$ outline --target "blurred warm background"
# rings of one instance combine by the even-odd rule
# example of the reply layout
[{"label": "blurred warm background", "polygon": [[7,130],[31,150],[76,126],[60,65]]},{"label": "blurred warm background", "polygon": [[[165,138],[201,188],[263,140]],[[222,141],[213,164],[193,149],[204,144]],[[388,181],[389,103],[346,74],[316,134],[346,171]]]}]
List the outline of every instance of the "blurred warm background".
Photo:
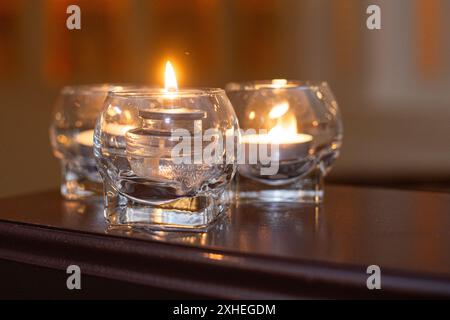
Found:
[{"label": "blurred warm background", "polygon": [[[450,33],[450,21],[446,16],[450,11],[450,1],[441,0],[203,0],[0,0],[0,169],[0,196],[53,188],[59,184],[59,165],[52,155],[48,139],[48,128],[52,105],[60,87],[66,84],[109,82],[134,82],[162,85],[163,60],[169,58],[175,63],[181,86],[223,86],[228,81],[281,78],[327,80],[334,91],[342,111],[345,130],[343,152],[328,180],[338,182],[450,190]],[[366,28],[366,9],[369,4],[378,4],[382,11],[382,30],[371,31]],[[82,29],[71,31],[66,28],[66,7],[71,4],[79,4],[82,14]]]}]

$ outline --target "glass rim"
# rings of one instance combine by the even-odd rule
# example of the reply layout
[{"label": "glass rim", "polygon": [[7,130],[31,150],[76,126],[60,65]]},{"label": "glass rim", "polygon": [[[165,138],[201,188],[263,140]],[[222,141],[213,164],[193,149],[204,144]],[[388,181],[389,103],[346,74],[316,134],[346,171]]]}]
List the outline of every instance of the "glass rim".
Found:
[{"label": "glass rim", "polygon": [[68,85],[64,86],[61,90],[61,95],[73,95],[71,94],[85,95],[106,94],[112,90],[117,90],[127,88],[139,87],[140,86],[127,83],[94,83],[92,84]]},{"label": "glass rim", "polygon": [[131,88],[111,90],[108,93],[108,98],[129,99],[153,99],[157,98],[176,99],[188,98],[197,97],[217,95],[221,94],[225,94],[225,90],[221,88],[207,87],[189,87],[181,88],[177,90],[169,91],[163,88],[153,87],[138,87],[136,88]]},{"label": "glass rim", "polygon": [[225,87],[227,92],[245,91],[266,90],[274,90],[281,89],[285,90],[296,89],[307,89],[317,87],[329,87],[328,82],[319,80],[315,81],[311,80],[300,80],[278,79],[272,79],[270,80],[261,80],[245,81],[239,82],[239,81],[227,83]]}]

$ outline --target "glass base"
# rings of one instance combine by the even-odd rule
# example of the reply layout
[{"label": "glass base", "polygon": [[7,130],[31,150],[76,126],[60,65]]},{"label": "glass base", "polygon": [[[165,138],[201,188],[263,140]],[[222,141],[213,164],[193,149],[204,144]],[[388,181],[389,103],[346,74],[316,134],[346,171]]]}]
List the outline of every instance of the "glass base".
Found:
[{"label": "glass base", "polygon": [[319,204],[323,202],[324,195],[323,182],[323,175],[320,169],[318,167],[304,177],[289,183],[280,185],[271,185],[265,184],[259,181],[248,178],[238,174],[235,185],[235,191],[237,199],[241,202],[273,202],[277,203],[288,202],[311,204]]},{"label": "glass base", "polygon": [[121,226],[143,228],[154,230],[205,232],[227,208],[229,194],[229,190],[223,190],[213,195],[199,195],[192,197],[183,197],[161,203],[156,203],[130,197],[115,190],[109,183],[105,182],[105,207],[104,211],[107,221],[111,227],[117,227]]},{"label": "glass base", "polygon": [[95,166],[85,166],[67,162],[62,162],[62,181],[60,189],[61,193],[65,199],[70,200],[100,199],[103,192],[103,186],[100,175]]}]

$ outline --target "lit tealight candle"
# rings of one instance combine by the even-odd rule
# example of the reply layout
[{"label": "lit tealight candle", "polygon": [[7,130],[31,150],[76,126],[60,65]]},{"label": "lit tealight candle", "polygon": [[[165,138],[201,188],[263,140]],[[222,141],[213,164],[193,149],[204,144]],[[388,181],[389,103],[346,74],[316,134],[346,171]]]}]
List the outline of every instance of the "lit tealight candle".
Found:
[{"label": "lit tealight candle", "polygon": [[[181,128],[186,129],[193,133],[197,129],[196,125],[206,117],[206,113],[201,110],[180,107],[178,99],[184,97],[178,90],[176,75],[172,64],[168,61],[165,68],[163,99],[162,106],[139,110],[139,116],[142,120],[142,127],[130,131],[125,135],[126,141],[126,150],[130,166],[135,174],[140,177],[144,177],[156,181],[163,181],[172,180],[178,175],[179,166],[175,166],[172,162],[171,157],[171,153],[173,146],[179,143],[171,138],[173,130]],[[175,190],[172,192],[178,193],[182,194],[184,190]]]},{"label": "lit tealight candle", "polygon": [[299,159],[308,156],[313,138],[312,135],[297,132],[297,122],[294,115],[286,115],[289,109],[289,104],[285,102],[273,107],[269,113],[269,119],[275,119],[277,123],[267,134],[252,134],[244,135],[241,141],[244,145],[247,159],[248,159],[249,152],[258,152],[258,158],[259,156],[259,148],[262,144],[267,146],[267,152],[271,152],[273,144],[278,146],[278,151],[275,155],[271,155],[271,158],[279,161]]}]

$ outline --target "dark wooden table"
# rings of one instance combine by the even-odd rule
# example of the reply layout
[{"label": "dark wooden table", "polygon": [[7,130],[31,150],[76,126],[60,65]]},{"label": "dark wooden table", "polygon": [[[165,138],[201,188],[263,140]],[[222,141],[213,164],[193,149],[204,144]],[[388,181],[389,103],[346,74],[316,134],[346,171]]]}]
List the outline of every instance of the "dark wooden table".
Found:
[{"label": "dark wooden table", "polygon": [[[56,190],[8,198],[0,200],[0,297],[57,297],[114,298],[118,297],[185,298],[343,298],[450,297],[450,194],[444,193],[420,192],[327,185],[325,203],[319,207],[294,204],[253,203],[235,203],[228,214],[224,215],[208,233],[154,232],[150,233],[122,229],[108,230],[103,218],[101,203],[64,201]],[[66,289],[66,267],[71,264],[79,265],[82,272],[82,291],[71,291]],[[368,290],[366,267],[377,264],[381,269],[381,290]]]}]

